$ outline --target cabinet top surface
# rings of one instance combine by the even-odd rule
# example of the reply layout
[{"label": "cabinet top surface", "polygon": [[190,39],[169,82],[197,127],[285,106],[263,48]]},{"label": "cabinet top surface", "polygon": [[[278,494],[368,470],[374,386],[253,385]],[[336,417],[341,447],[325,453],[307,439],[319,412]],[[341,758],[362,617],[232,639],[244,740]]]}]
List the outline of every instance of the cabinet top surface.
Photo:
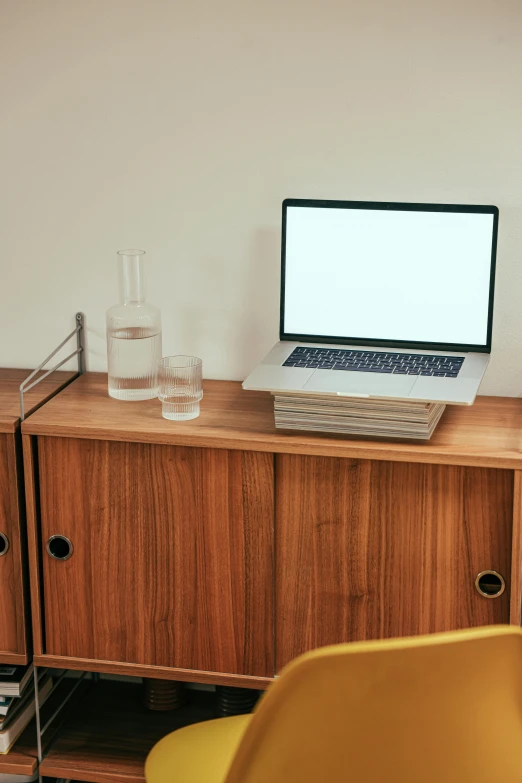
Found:
[{"label": "cabinet top surface", "polygon": [[[19,386],[29,376],[32,371],[28,369],[8,369],[0,368],[0,433],[13,433],[17,428],[20,416]],[[40,405],[52,394],[72,377],[76,373],[57,370],[24,395],[26,417]]]},{"label": "cabinet top surface", "polygon": [[338,457],[484,466],[522,470],[522,402],[519,398],[479,397],[472,407],[448,406],[431,440],[424,443],[394,440],[362,440],[346,436],[324,435],[307,432],[281,432],[275,429],[272,398],[268,393],[244,391],[239,382],[205,380],[200,418],[185,422],[175,422],[162,419],[160,401],[122,402],[110,398],[107,393],[107,375],[87,372],[32,415],[21,427],[25,434],[249,450]]}]

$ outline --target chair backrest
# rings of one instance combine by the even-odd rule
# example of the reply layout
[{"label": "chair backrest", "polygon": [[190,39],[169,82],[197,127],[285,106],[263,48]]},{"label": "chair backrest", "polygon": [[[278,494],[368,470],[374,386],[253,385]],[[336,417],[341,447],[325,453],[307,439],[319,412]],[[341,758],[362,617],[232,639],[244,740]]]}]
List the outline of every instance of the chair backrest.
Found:
[{"label": "chair backrest", "polygon": [[522,630],[507,625],[396,640],[353,643],[323,648],[304,655],[292,662],[265,695],[247,730],[228,773],[226,783],[424,783],[522,783]]}]

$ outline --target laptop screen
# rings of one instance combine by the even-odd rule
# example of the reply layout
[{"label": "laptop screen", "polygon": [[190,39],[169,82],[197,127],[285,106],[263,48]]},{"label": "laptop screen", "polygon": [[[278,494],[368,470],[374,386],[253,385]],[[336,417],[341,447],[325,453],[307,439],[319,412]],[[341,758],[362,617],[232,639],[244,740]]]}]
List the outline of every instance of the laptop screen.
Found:
[{"label": "laptop screen", "polygon": [[313,201],[288,199],[283,204],[281,338],[307,341],[428,347],[444,349],[490,350],[498,210],[494,207]]}]

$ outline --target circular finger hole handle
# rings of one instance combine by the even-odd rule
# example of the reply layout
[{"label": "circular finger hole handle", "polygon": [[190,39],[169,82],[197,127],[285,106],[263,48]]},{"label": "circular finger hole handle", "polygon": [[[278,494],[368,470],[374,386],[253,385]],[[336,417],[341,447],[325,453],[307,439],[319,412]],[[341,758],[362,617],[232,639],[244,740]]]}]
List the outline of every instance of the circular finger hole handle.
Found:
[{"label": "circular finger hole handle", "polygon": [[48,540],[46,546],[46,550],[51,557],[58,560],[67,560],[73,555],[73,546],[71,541],[66,536],[60,535],[53,535]]},{"label": "circular finger hole handle", "polygon": [[505,592],[505,580],[501,574],[492,570],[486,570],[478,574],[475,581],[475,586],[480,595],[487,598],[498,598]]},{"label": "circular finger hole handle", "polygon": [[7,535],[1,532],[0,533],[0,556],[6,555],[9,549],[10,545],[9,539],[8,539]]}]

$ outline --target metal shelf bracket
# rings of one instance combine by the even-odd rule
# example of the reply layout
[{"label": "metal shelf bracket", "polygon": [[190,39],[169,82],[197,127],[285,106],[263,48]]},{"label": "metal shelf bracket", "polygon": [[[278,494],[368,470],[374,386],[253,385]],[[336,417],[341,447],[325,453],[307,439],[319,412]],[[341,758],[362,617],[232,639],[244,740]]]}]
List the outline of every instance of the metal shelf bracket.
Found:
[{"label": "metal shelf bracket", "polygon": [[[24,395],[46,377],[57,370],[67,362],[76,356],[78,365],[77,373],[71,381],[80,375],[85,371],[84,348],[84,317],[82,313],[78,312],[75,317],[76,323],[76,327],[40,365],[24,380],[20,386],[20,419],[24,422],[25,414]],[[60,350],[65,345],[76,336],[76,349],[69,355],[39,377],[34,380],[33,379]]]}]

